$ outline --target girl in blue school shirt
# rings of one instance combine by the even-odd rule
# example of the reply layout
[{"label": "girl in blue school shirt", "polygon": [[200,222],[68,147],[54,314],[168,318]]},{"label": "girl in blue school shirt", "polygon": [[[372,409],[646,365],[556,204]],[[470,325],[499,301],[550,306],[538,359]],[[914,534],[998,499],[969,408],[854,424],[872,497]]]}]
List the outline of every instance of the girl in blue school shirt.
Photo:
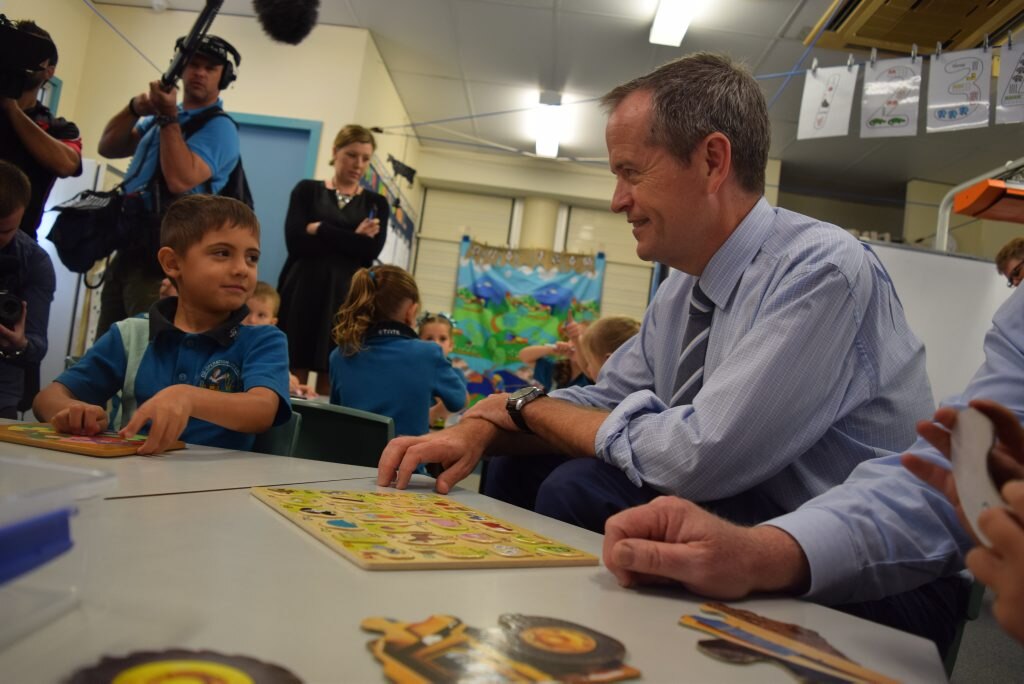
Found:
[{"label": "girl in blue school shirt", "polygon": [[467,395],[462,373],[453,368],[440,347],[432,342],[420,340],[413,328],[419,306],[418,286],[412,276],[401,268],[384,265],[356,271],[347,296],[337,315],[337,323],[333,331],[337,348],[332,351],[329,360],[331,403],[389,416],[394,419],[396,435],[421,435],[429,432],[428,414],[436,396],[450,412],[463,409]]}]

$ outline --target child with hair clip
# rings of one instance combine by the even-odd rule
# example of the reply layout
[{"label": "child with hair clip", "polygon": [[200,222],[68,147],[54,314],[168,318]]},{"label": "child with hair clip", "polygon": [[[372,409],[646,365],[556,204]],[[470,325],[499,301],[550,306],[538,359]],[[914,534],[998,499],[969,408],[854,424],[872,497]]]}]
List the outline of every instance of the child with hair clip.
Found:
[{"label": "child with hair clip", "polygon": [[[440,346],[446,357],[454,350],[454,323],[450,317],[443,313],[431,313],[427,312],[420,318],[418,333],[421,340],[433,342]],[[435,400],[429,411],[429,426],[434,427],[444,427],[445,420],[454,413],[446,409],[440,398]]]},{"label": "child with hair clip", "polygon": [[354,274],[347,297],[339,311],[333,333],[338,346],[330,355],[330,403],[393,417],[397,435],[422,435],[429,431],[429,411],[436,396],[450,412],[462,409],[467,397],[465,384],[460,372],[453,368],[438,344],[418,339],[414,329],[419,303],[418,287],[409,272],[394,266],[383,265],[359,270]]}]

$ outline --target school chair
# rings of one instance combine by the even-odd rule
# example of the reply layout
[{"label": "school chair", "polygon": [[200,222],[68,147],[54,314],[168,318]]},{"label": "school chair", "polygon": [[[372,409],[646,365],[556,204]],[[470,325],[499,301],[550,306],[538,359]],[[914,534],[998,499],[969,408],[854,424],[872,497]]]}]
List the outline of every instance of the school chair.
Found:
[{"label": "school chair", "polygon": [[954,669],[964,632],[968,622],[978,618],[981,610],[985,591],[985,587],[982,583],[975,580],[971,585],[965,614],[956,627],[956,633],[953,641],[943,658],[947,677],[951,677]]},{"label": "school chair", "polygon": [[390,417],[350,408],[316,401],[292,399],[293,411],[301,413],[303,421],[294,456],[307,459],[366,466],[376,468],[383,449],[394,436],[394,421]]},{"label": "school chair", "polygon": [[293,456],[297,445],[301,429],[302,415],[293,411],[289,420],[262,433],[256,435],[252,450],[253,452],[281,456]]}]

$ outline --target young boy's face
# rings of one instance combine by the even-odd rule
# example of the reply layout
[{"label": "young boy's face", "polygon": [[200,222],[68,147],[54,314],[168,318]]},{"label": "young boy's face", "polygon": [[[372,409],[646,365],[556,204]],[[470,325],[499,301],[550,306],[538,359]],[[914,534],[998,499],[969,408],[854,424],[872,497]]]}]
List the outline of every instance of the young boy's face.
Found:
[{"label": "young boy's face", "polygon": [[258,297],[251,297],[246,303],[249,309],[249,314],[243,322],[246,325],[276,325],[278,319],[274,312],[273,302],[267,298],[262,296]]},{"label": "young boy's face", "polygon": [[176,253],[168,274],[176,281],[179,294],[179,300],[197,308],[219,313],[228,313],[236,310],[246,303],[254,290],[257,280],[257,265],[260,253],[258,237],[247,227],[225,226],[206,233],[200,241],[190,246],[183,255]]},{"label": "young boy's face", "polygon": [[451,333],[451,327],[443,322],[432,322],[421,325],[420,339],[435,342],[441,347],[446,356],[452,352],[453,346],[453,341]]}]

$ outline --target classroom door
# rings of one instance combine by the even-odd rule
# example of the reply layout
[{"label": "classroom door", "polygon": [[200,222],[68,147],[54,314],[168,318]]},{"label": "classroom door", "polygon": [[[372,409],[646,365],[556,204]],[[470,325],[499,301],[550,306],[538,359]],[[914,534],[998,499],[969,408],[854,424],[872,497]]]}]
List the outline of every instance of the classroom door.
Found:
[{"label": "classroom door", "polygon": [[284,235],[284,225],[291,190],[298,181],[306,177],[308,152],[311,144],[311,131],[274,125],[254,124],[242,122],[239,126],[241,153],[247,178],[254,198],[255,210],[261,226],[261,258],[259,266],[259,279],[277,287],[279,275],[287,256]]}]

